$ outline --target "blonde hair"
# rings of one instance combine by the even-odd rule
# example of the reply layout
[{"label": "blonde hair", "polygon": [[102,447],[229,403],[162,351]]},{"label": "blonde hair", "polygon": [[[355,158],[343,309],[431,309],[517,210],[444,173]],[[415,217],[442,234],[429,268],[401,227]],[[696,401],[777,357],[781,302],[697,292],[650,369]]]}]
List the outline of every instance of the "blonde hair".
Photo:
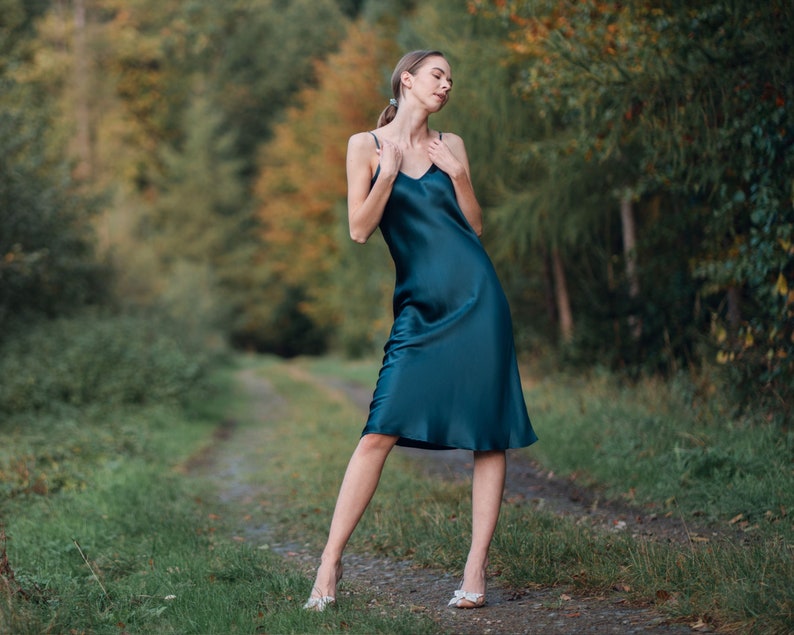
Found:
[{"label": "blonde hair", "polygon": [[404,55],[396,65],[391,77],[391,85],[393,97],[397,104],[390,103],[382,112],[378,118],[377,127],[380,127],[392,121],[396,115],[400,100],[402,96],[401,90],[402,84],[401,76],[406,71],[414,75],[428,57],[445,57],[442,52],[435,50],[415,50]]}]

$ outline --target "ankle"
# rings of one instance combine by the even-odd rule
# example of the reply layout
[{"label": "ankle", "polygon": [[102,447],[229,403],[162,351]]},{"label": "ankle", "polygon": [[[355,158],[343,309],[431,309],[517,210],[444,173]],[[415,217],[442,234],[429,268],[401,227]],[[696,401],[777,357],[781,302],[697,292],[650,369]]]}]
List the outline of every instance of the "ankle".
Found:
[{"label": "ankle", "polygon": [[320,566],[332,566],[338,568],[341,564],[341,554],[329,554],[324,552],[320,558]]},{"label": "ankle", "polygon": [[476,571],[480,571],[485,572],[489,565],[489,560],[487,556],[483,557],[477,557],[470,554],[467,559],[464,570]]}]

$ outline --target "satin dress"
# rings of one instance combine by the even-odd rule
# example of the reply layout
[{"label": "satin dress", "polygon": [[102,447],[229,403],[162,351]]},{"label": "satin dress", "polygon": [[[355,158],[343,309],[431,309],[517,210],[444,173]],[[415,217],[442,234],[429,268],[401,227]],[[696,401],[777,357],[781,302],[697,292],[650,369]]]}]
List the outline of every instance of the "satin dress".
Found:
[{"label": "satin dress", "polygon": [[[393,302],[394,319],[363,434],[378,433],[399,436],[398,445],[431,449],[501,450],[527,446],[538,440],[528,417],[517,366],[509,305],[492,264],[479,239],[459,207],[450,177],[434,164],[418,179],[399,172],[379,226],[394,261],[396,274]],[[381,171],[378,165],[373,184]]]}]

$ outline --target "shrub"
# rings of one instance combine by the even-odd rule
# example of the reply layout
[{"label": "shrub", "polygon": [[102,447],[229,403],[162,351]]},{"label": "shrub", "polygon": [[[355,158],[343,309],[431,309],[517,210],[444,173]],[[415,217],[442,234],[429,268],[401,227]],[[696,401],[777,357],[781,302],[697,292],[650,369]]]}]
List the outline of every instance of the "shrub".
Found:
[{"label": "shrub", "polygon": [[168,325],[140,317],[83,315],[76,318],[63,318],[36,324],[3,344],[0,350],[0,412],[8,413],[52,410],[63,404],[80,407],[92,404],[140,404],[183,399],[203,376],[205,358],[203,354],[186,350],[179,340],[170,334]]}]

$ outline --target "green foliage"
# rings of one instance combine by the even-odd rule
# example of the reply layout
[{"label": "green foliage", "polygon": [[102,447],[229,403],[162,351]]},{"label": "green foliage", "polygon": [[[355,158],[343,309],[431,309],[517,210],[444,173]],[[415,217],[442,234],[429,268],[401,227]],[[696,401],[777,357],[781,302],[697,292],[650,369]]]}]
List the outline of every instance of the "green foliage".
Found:
[{"label": "green foliage", "polygon": [[30,35],[35,19],[42,15],[49,7],[49,0],[0,0],[0,72],[6,70],[4,66],[10,63],[13,67],[14,61],[9,56],[16,56],[19,52],[17,47],[23,44]]},{"label": "green foliage", "polygon": [[[557,241],[568,232],[566,260],[601,255],[601,275],[583,277],[573,300],[583,306],[582,288],[603,299],[617,292],[624,297],[596,324],[588,314],[593,337],[579,337],[578,347],[595,357],[611,354],[607,347],[594,345],[599,338],[614,350],[614,340],[602,337],[612,324],[625,324],[629,315],[643,322],[642,339],[618,341],[632,344],[615,361],[650,368],[675,368],[704,353],[698,343],[710,332],[720,352],[718,360],[730,366],[735,375],[765,389],[784,417],[794,381],[789,288],[794,260],[791,239],[794,216],[790,178],[794,153],[791,112],[794,100],[789,79],[794,71],[789,53],[794,13],[789,3],[709,2],[693,7],[675,0],[656,6],[616,3],[555,3],[542,0],[524,0],[510,3],[476,2],[473,6],[510,30],[509,47],[513,51],[514,87],[525,96],[531,117],[549,122],[527,141],[527,159],[539,166],[525,218],[535,219],[540,211],[565,220],[545,236]],[[619,199],[628,196],[640,210],[640,241],[635,256],[639,264],[640,296],[631,299],[624,283],[612,274],[613,260],[621,264],[620,245],[602,232]],[[509,216],[510,225],[518,230],[511,240],[526,243],[538,235],[538,222],[523,221],[519,212]],[[673,276],[658,277],[673,261]]]},{"label": "green foliage", "polygon": [[354,353],[371,352],[374,339],[383,334],[382,318],[391,289],[390,260],[379,235],[372,238],[375,246],[360,247],[351,243],[346,215],[345,196],[345,153],[349,136],[372,127],[382,107],[380,78],[382,65],[392,62],[395,55],[392,44],[381,44],[380,29],[361,22],[351,24],[340,50],[317,65],[318,85],[299,92],[296,107],[289,109],[261,156],[261,172],[255,188],[259,205],[257,215],[261,228],[260,265],[268,282],[255,290],[263,299],[250,309],[247,337],[260,350],[290,354],[319,352],[332,343]]},{"label": "green foliage", "polygon": [[28,2],[4,0],[0,5],[0,154],[0,342],[5,339],[14,327],[44,316],[56,316],[107,298],[108,270],[95,256],[92,220],[97,210],[97,201],[81,195],[69,172],[70,164],[64,157],[60,136],[56,132],[57,110],[46,85],[29,77],[27,71],[36,51],[32,41],[35,20],[42,16],[50,3],[40,1]]},{"label": "green foliage", "polygon": [[112,318],[84,315],[76,318],[42,322],[20,332],[0,348],[0,375],[3,379],[0,389],[0,412],[8,414],[30,411],[57,412],[65,406],[74,407],[101,405],[140,404],[185,399],[193,392],[201,380],[206,360],[201,353],[185,349],[174,335],[169,335],[164,323],[141,317],[121,316]]},{"label": "green foliage", "polygon": [[157,179],[157,186],[161,193],[142,230],[143,239],[157,241],[156,250],[165,266],[181,260],[197,263],[211,263],[219,270],[223,256],[242,232],[245,216],[244,190],[239,178],[241,163],[233,154],[234,137],[224,126],[224,122],[216,107],[203,95],[197,94],[186,111],[180,128],[183,141],[178,147],[168,146],[162,148],[162,176]]},{"label": "green foliage", "polygon": [[218,38],[215,44],[217,56],[211,60],[212,67],[211,82],[212,90],[229,126],[235,133],[237,156],[244,160],[249,171],[254,167],[258,146],[270,137],[271,128],[295,93],[315,81],[314,66],[316,60],[334,50],[344,35],[345,21],[337,2],[333,0],[259,0],[255,2],[237,2],[230,9],[226,4],[208,3],[217,7],[214,23],[205,24],[205,28],[211,27]]},{"label": "green foliage", "polygon": [[62,160],[52,160],[46,132],[51,122],[46,109],[36,105],[40,95],[36,88],[21,85],[9,77],[0,75],[0,201],[0,330],[6,331],[12,322],[26,319],[32,315],[57,315],[103,297],[106,285],[106,272],[94,256],[93,229],[89,222],[94,206],[91,202],[79,197]]},{"label": "green foliage", "polygon": [[[253,294],[261,281],[254,262],[255,222],[251,215],[251,182],[258,150],[294,93],[315,81],[314,62],[338,44],[347,22],[344,12],[356,14],[359,2],[258,0],[251,2],[85,0],[85,24],[78,28],[77,5],[49,5],[33,34],[31,18],[38,3],[6,13],[28,54],[13,70],[26,89],[43,85],[60,118],[47,121],[47,135],[36,130],[35,139],[74,138],[75,129],[86,124],[86,140],[49,151],[61,156],[79,146],[81,166],[86,152],[94,161],[80,185],[85,192],[100,193],[108,206],[98,221],[102,250],[117,267],[116,290],[123,306],[160,306],[195,332],[203,331],[209,337],[237,333],[247,307],[261,299]],[[65,281],[56,280],[65,306],[78,300],[64,291],[88,286],[80,272],[62,266]],[[46,253],[36,244],[26,263],[20,254],[1,251],[29,269]],[[28,179],[31,191],[48,192],[46,184]],[[61,227],[63,242],[71,238],[71,227]],[[47,230],[45,214],[40,225],[32,230]],[[45,177],[55,177],[55,172],[47,165]],[[195,293],[192,306],[184,304],[191,293]],[[79,71],[81,82],[67,81]],[[66,217],[71,211],[64,202],[61,212]],[[85,205],[68,201],[64,200],[82,211]],[[17,121],[7,127],[19,133]]]}]

